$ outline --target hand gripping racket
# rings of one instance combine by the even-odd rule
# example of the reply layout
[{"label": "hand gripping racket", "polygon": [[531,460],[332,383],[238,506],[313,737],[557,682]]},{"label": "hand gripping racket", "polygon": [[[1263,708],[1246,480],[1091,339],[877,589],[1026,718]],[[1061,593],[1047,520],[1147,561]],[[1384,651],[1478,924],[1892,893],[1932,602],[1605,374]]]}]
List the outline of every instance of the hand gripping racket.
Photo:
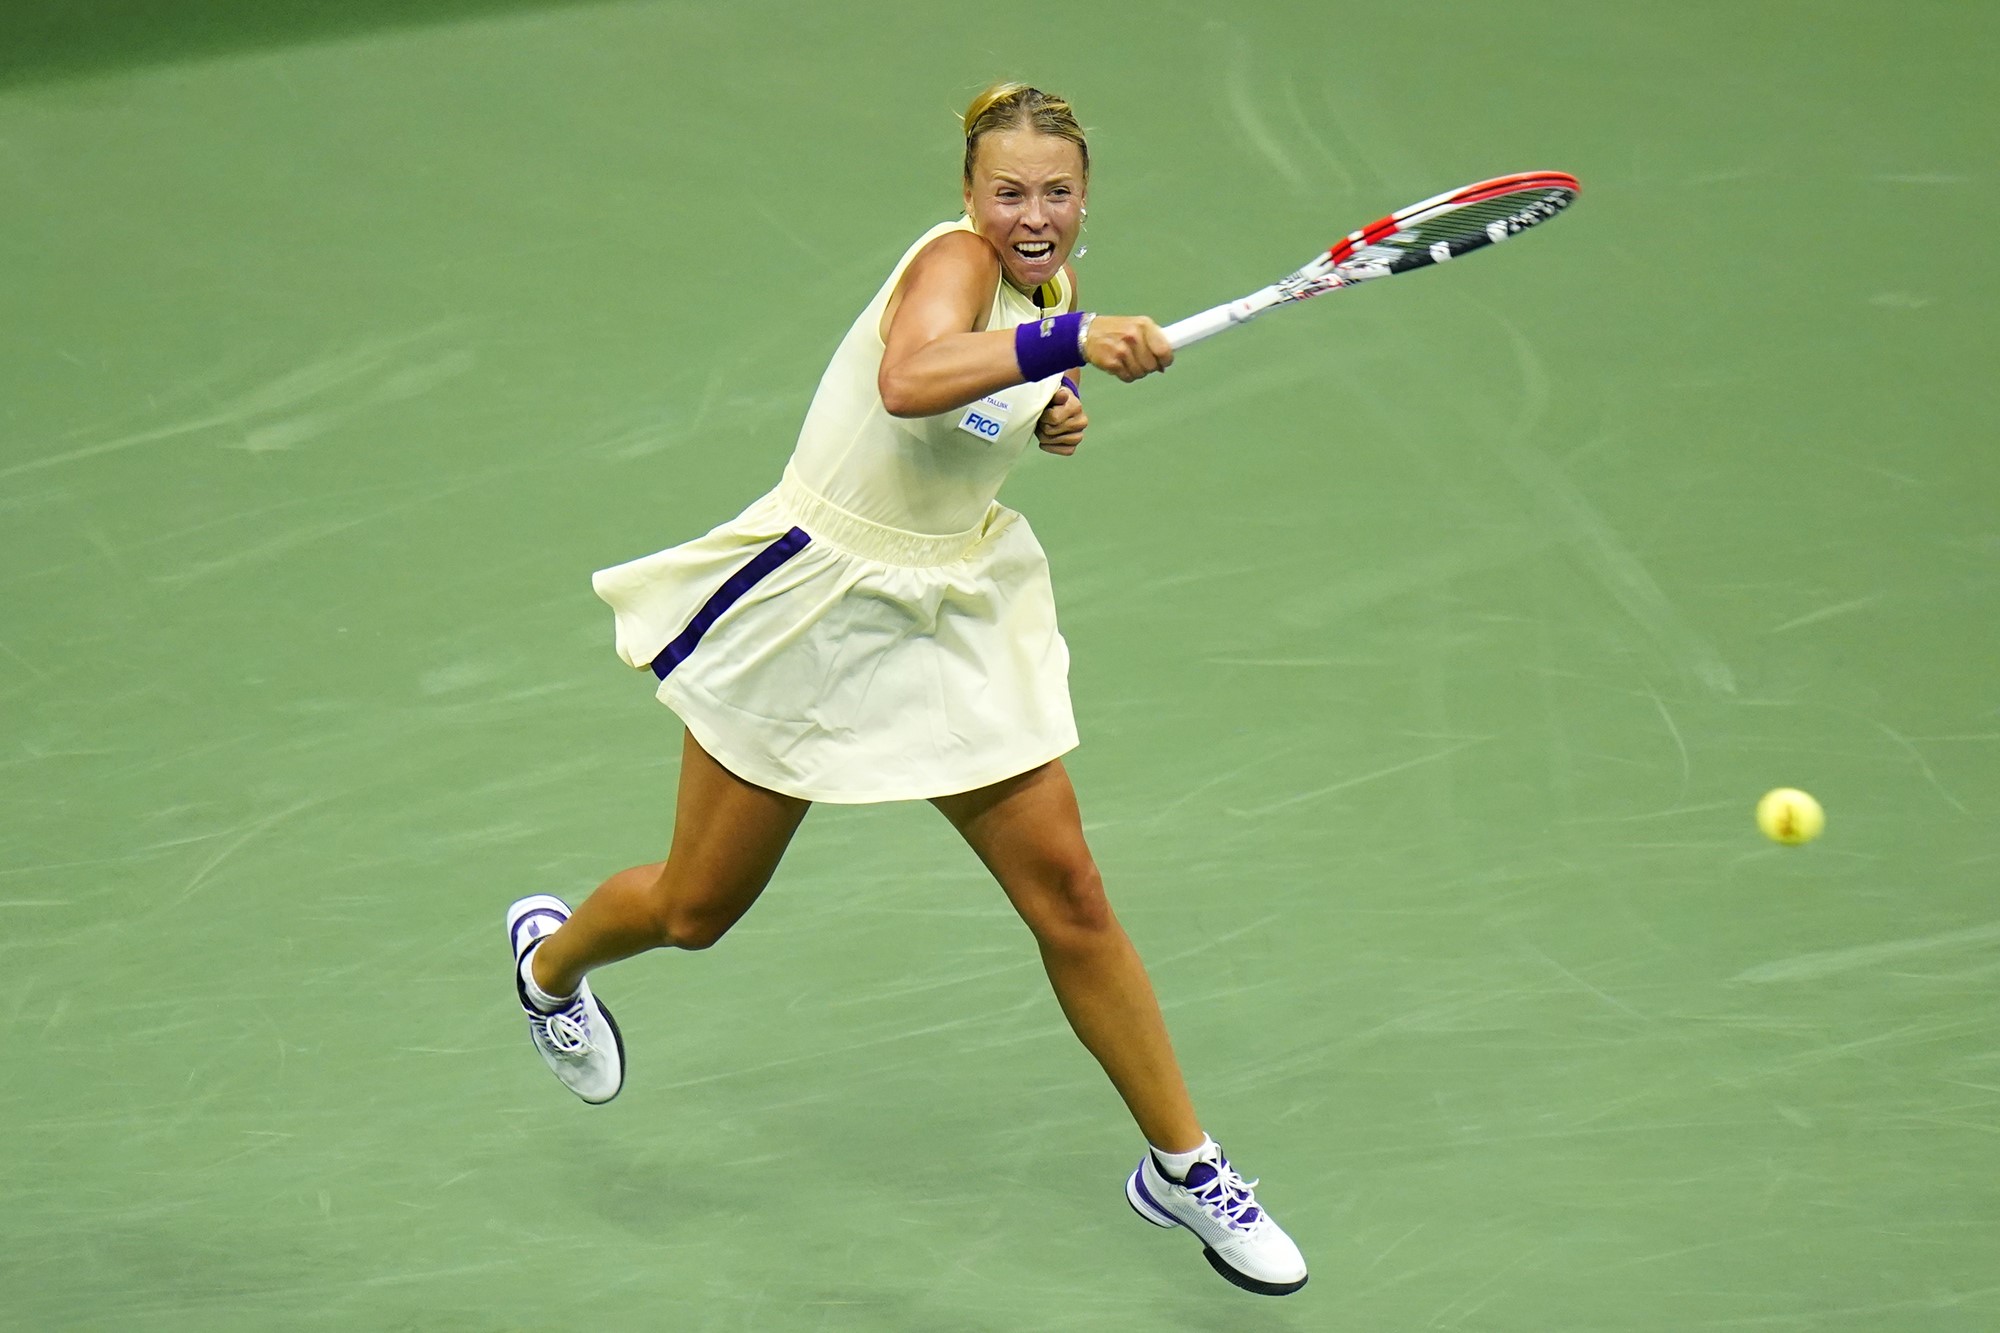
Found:
[{"label": "hand gripping racket", "polygon": [[1377,278],[1444,262],[1502,240],[1557,216],[1574,201],[1581,189],[1577,179],[1564,173],[1543,171],[1510,175],[1472,184],[1412,205],[1352,233],[1288,277],[1247,296],[1178,321],[1163,331],[1176,350],[1257,317],[1265,311]]}]

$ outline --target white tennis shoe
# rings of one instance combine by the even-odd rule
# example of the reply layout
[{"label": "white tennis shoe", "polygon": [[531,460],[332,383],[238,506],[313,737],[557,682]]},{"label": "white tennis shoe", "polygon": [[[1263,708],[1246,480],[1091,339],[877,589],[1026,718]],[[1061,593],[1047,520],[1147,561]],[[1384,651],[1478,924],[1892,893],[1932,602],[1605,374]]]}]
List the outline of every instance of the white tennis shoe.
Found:
[{"label": "white tennis shoe", "polygon": [[550,1069],[568,1087],[587,1103],[602,1104],[614,1098],[622,1087],[624,1068],[623,1038],[609,1010],[594,998],[587,980],[581,983],[575,996],[559,1010],[546,1011],[531,1001],[523,973],[529,951],[543,938],[558,929],[570,916],[568,904],[550,895],[535,895],[514,902],[507,911],[506,921],[517,997],[527,1017],[531,1039]]},{"label": "white tennis shoe", "polygon": [[1244,1289],[1264,1295],[1288,1295],[1305,1286],[1308,1276],[1305,1261],[1294,1242],[1257,1202],[1253,1192],[1257,1181],[1244,1181],[1217,1149],[1211,1157],[1195,1162],[1185,1181],[1175,1181],[1164,1173],[1150,1150],[1125,1184],[1128,1203],[1143,1219],[1163,1228],[1186,1227],[1202,1241],[1205,1257],[1223,1278]]}]

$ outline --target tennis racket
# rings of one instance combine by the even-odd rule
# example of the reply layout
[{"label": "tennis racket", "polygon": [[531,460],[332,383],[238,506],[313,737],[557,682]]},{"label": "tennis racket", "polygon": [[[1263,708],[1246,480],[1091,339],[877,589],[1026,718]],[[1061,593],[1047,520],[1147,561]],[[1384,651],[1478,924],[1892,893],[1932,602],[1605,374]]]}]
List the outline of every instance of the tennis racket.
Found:
[{"label": "tennis racket", "polygon": [[1579,181],[1565,173],[1544,171],[1509,175],[1465,186],[1408,207],[1353,232],[1286,278],[1242,298],[1183,319],[1163,329],[1169,342],[1176,350],[1248,321],[1267,311],[1373,279],[1441,263],[1511,237],[1562,213],[1580,193]]}]

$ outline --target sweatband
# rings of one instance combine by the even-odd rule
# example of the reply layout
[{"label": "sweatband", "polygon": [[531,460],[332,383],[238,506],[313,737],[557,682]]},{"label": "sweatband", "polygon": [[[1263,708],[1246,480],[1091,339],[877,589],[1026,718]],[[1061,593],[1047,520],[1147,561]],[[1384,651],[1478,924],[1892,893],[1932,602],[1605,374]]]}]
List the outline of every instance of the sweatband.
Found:
[{"label": "sweatband", "polygon": [[1083,312],[1072,312],[1021,324],[1016,327],[1016,347],[1017,365],[1025,382],[1038,381],[1074,368],[1079,364],[1078,331],[1084,317]]},{"label": "sweatband", "polygon": [[1061,378],[1061,385],[1069,390],[1072,395],[1080,401],[1080,387],[1076,380],[1066,374]]}]

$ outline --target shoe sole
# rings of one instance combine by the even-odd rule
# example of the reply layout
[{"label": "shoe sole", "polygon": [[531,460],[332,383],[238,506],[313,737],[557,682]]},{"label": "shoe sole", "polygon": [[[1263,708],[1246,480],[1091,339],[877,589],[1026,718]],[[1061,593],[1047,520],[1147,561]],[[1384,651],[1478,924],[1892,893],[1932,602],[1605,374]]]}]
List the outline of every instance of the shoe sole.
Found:
[{"label": "shoe sole", "polygon": [[1295,1293],[1307,1284],[1308,1278],[1304,1277],[1293,1283],[1272,1283],[1253,1278],[1236,1270],[1210,1248],[1204,1246],[1203,1254],[1218,1274],[1237,1287],[1256,1294],[1271,1296],[1281,1296]]},{"label": "shoe sole", "polygon": [[[1204,1244],[1203,1255],[1218,1274],[1238,1288],[1260,1295],[1281,1296],[1295,1293],[1307,1284],[1309,1276],[1292,1283],[1272,1283],[1252,1277],[1237,1270],[1211,1248]],[[1139,1179],[1140,1171],[1134,1171],[1127,1181],[1126,1194],[1128,1204],[1139,1217],[1156,1226],[1165,1229],[1184,1227],[1183,1223],[1160,1210],[1144,1195]]]},{"label": "shoe sole", "polygon": [[[517,901],[510,906],[506,919],[507,931],[517,970],[525,950],[518,947],[515,935],[522,920],[535,912],[553,910],[566,920],[572,911],[566,902],[552,895],[534,895]],[[593,994],[596,1005],[612,1032],[619,1061],[619,1085],[610,1095],[601,1099],[594,1099],[577,1094],[587,1105],[604,1105],[615,1099],[622,1091],[628,1070],[626,1052],[621,1029],[609,1007]],[[517,997],[520,991],[517,979]]]}]

